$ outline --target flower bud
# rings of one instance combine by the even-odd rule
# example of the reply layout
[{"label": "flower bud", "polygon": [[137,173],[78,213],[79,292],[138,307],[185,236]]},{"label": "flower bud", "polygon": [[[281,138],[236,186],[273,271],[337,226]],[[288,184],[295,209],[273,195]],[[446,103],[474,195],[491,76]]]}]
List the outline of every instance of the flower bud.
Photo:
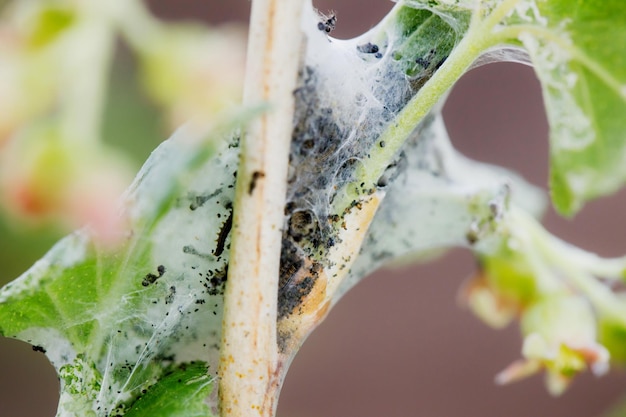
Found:
[{"label": "flower bud", "polygon": [[496,378],[497,383],[508,383],[545,369],[547,389],[554,395],[559,395],[567,388],[573,377],[589,368],[595,375],[603,375],[608,369],[609,353],[606,348],[596,342],[596,320],[589,302],[580,296],[565,294],[553,294],[545,297],[524,311],[521,322],[522,331],[525,336],[522,351],[524,359],[513,364],[499,374]]},{"label": "flower bud", "polygon": [[491,327],[498,329],[506,327],[516,316],[519,310],[518,305],[514,301],[501,296],[492,286],[483,272],[478,274],[467,283],[464,286],[461,292],[461,302],[469,307],[475,315]]},{"label": "flower bud", "polygon": [[501,328],[507,325],[529,304],[537,297],[537,286],[533,275],[524,259],[517,252],[503,246],[501,250],[494,256],[489,256],[482,259],[482,270],[465,287],[462,297],[473,312],[487,324],[495,328]]},{"label": "flower bud", "polygon": [[90,142],[70,142],[62,139],[54,125],[48,124],[29,129],[10,142],[0,155],[0,192],[2,196],[2,203],[9,212],[18,218],[35,224],[48,221],[60,224],[70,230],[88,223],[93,232],[104,242],[113,242],[121,233],[121,225],[118,214],[119,197],[132,177],[128,164],[118,155],[109,150]]},{"label": "flower bud", "polygon": [[12,2],[5,8],[0,25],[0,147],[17,131],[26,123],[50,110],[59,92],[60,60],[58,49],[50,48],[65,30],[69,28],[76,19],[70,6],[56,2]]}]

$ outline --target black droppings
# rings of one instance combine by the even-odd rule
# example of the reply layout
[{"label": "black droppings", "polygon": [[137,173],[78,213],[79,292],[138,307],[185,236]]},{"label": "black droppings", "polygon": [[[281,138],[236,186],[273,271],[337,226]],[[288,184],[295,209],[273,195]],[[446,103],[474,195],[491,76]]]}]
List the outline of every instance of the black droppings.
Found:
[{"label": "black droppings", "polygon": [[321,266],[320,268],[312,268],[315,272],[310,271],[310,274],[294,275],[283,287],[279,289],[278,298],[278,318],[284,318],[294,313],[298,307],[302,305],[305,297],[310,293],[314,286],[317,279],[317,271],[321,270]]},{"label": "black droppings", "polygon": [[[342,206],[340,212],[334,213],[333,201],[346,202],[346,184],[361,197],[376,192],[377,188],[386,186],[403,171],[404,152],[400,150],[379,180],[365,182],[357,181],[357,171],[378,149],[387,147],[382,134],[417,90],[432,74],[433,67],[442,54],[425,49],[414,55],[405,57],[395,54],[394,59],[402,60],[401,64],[386,57],[394,51],[390,42],[381,38],[374,43],[365,41],[354,47],[353,53],[361,57],[363,66],[372,64],[381,73],[372,76],[371,89],[356,93],[338,87],[322,60],[303,66],[298,75],[298,84],[293,93],[295,104],[284,215],[278,299],[279,319],[299,314],[321,276],[323,268],[329,267],[326,255],[329,249],[341,243],[339,236],[340,228],[348,228],[344,218],[347,212],[362,209],[361,198],[350,196],[355,202],[348,207]],[[323,16],[317,26],[322,32],[336,23]],[[418,55],[429,66],[426,70],[416,64]],[[350,261],[343,260],[344,269],[350,268]],[[373,58],[384,58],[376,63]]]},{"label": "black droppings", "polygon": [[416,63],[421,66],[421,67],[426,68],[430,66],[430,61],[424,58],[420,57],[419,57],[416,59]]},{"label": "black droppings", "polygon": [[223,295],[228,274],[228,263],[223,269],[217,270],[212,273],[210,278],[207,276],[203,285],[207,290],[207,293],[212,296],[217,295]]},{"label": "black droppings", "polygon": [[416,63],[425,69],[429,67],[430,67],[431,63],[437,52],[436,49],[430,49],[425,55],[416,59]]},{"label": "black droppings", "polygon": [[219,188],[210,194],[206,195],[192,195],[188,197],[191,202],[188,208],[193,211],[201,207],[209,200],[217,196],[222,193],[222,188]]},{"label": "black droppings", "polygon": [[146,274],[142,281],[142,286],[146,287],[156,282],[159,277],[160,276],[155,275],[151,273],[147,273],[149,274]]},{"label": "black droppings", "polygon": [[176,288],[175,286],[171,286],[169,289],[169,293],[168,294],[165,298],[165,304],[171,304],[174,300],[176,292]]},{"label": "black droppings", "polygon": [[163,276],[166,271],[166,268],[162,265],[157,266],[157,271],[158,275],[152,274],[154,273],[149,273],[145,275],[142,281],[142,286],[146,287],[156,282],[159,278]]},{"label": "black droppings", "polygon": [[359,52],[367,54],[374,54],[379,52],[379,47],[375,44],[368,42],[368,43],[361,45],[359,45],[356,47],[358,51]]},{"label": "black droppings", "polygon": [[311,292],[320,273],[323,269],[322,265],[316,261],[305,263],[303,259],[303,254],[296,244],[288,239],[284,239],[282,245],[279,278],[278,307],[278,318],[284,318],[296,312],[298,307],[302,305],[306,296]]},{"label": "black droppings", "polygon": [[[204,259],[212,260],[214,256],[207,254],[203,254],[197,251],[193,246],[189,245],[185,245],[182,249],[183,253],[194,255]],[[196,269],[193,266],[192,269]]]},{"label": "black droppings", "polygon": [[257,181],[261,178],[265,177],[265,173],[261,171],[254,171],[252,174],[249,186],[248,193],[251,195],[256,187]]},{"label": "black droppings", "polygon": [[36,352],[39,352],[44,354],[46,353],[46,349],[43,347],[39,345],[34,345],[33,347],[32,345],[32,350]]}]

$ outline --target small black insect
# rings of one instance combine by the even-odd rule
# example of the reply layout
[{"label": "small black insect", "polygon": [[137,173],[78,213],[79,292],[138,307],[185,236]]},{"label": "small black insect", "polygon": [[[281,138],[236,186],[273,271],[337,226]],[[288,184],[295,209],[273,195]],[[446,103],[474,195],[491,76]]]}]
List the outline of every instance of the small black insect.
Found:
[{"label": "small black insect", "polygon": [[216,243],[216,247],[213,252],[213,255],[217,257],[221,255],[224,252],[226,240],[232,228],[233,220],[233,212],[231,209],[229,216],[223,224],[219,232]]},{"label": "small black insect", "polygon": [[318,22],[317,26],[319,30],[328,33],[332,32],[335,28],[337,20],[337,18],[334,12],[331,12],[330,16],[321,15],[322,21]]}]

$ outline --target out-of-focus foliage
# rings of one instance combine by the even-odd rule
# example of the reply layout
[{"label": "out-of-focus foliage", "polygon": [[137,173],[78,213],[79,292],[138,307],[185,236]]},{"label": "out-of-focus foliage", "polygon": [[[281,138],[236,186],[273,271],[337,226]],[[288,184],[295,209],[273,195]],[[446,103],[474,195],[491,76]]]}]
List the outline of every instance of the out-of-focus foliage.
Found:
[{"label": "out-of-focus foliage", "polygon": [[[18,275],[64,234],[83,223],[107,222],[110,215],[115,213],[118,197],[130,182],[132,174],[162,139],[183,122],[205,112],[215,115],[239,100],[242,79],[244,47],[243,30],[237,27],[209,28],[194,24],[167,24],[152,18],[139,1],[85,2],[61,1],[24,2],[7,0],[0,2],[0,241],[1,284]],[[151,26],[151,36],[130,38],[133,19]],[[110,21],[99,20],[100,34],[86,29],[98,9],[112,14]],[[84,129],[78,133],[72,126],[82,124]],[[103,49],[102,37],[108,38]],[[169,88],[167,96],[160,92]],[[77,97],[73,104],[69,96]],[[68,61],[67,56],[78,56]]]},{"label": "out-of-focus foliage", "polygon": [[[86,223],[102,241],[111,243],[116,231],[117,198],[130,182],[133,172],[159,138],[169,135],[155,127],[160,125],[170,130],[190,119],[205,125],[212,121],[200,115],[213,115],[218,118],[221,111],[239,102],[243,75],[244,38],[242,30],[236,27],[210,28],[194,24],[167,24],[154,18],[139,0],[102,2],[90,1],[51,0],[38,2],[7,1],[0,13],[0,208],[8,223],[17,221],[21,228],[51,228],[66,232]],[[132,77],[119,67],[131,69]]]}]

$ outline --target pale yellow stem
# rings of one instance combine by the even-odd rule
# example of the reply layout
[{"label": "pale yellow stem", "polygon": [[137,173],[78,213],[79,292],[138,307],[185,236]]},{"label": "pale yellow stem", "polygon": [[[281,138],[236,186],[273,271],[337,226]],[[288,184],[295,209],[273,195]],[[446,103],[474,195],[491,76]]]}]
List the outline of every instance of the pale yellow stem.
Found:
[{"label": "pale yellow stem", "polygon": [[280,383],[276,332],[278,279],[289,150],[291,138],[294,102],[293,94],[296,84],[303,39],[300,26],[303,1],[253,0],[252,7],[244,97],[244,104],[252,106],[265,101],[271,105],[270,111],[251,124],[242,138],[242,153],[238,174],[228,280],[226,287],[219,378],[219,396],[221,417],[274,416]]}]

